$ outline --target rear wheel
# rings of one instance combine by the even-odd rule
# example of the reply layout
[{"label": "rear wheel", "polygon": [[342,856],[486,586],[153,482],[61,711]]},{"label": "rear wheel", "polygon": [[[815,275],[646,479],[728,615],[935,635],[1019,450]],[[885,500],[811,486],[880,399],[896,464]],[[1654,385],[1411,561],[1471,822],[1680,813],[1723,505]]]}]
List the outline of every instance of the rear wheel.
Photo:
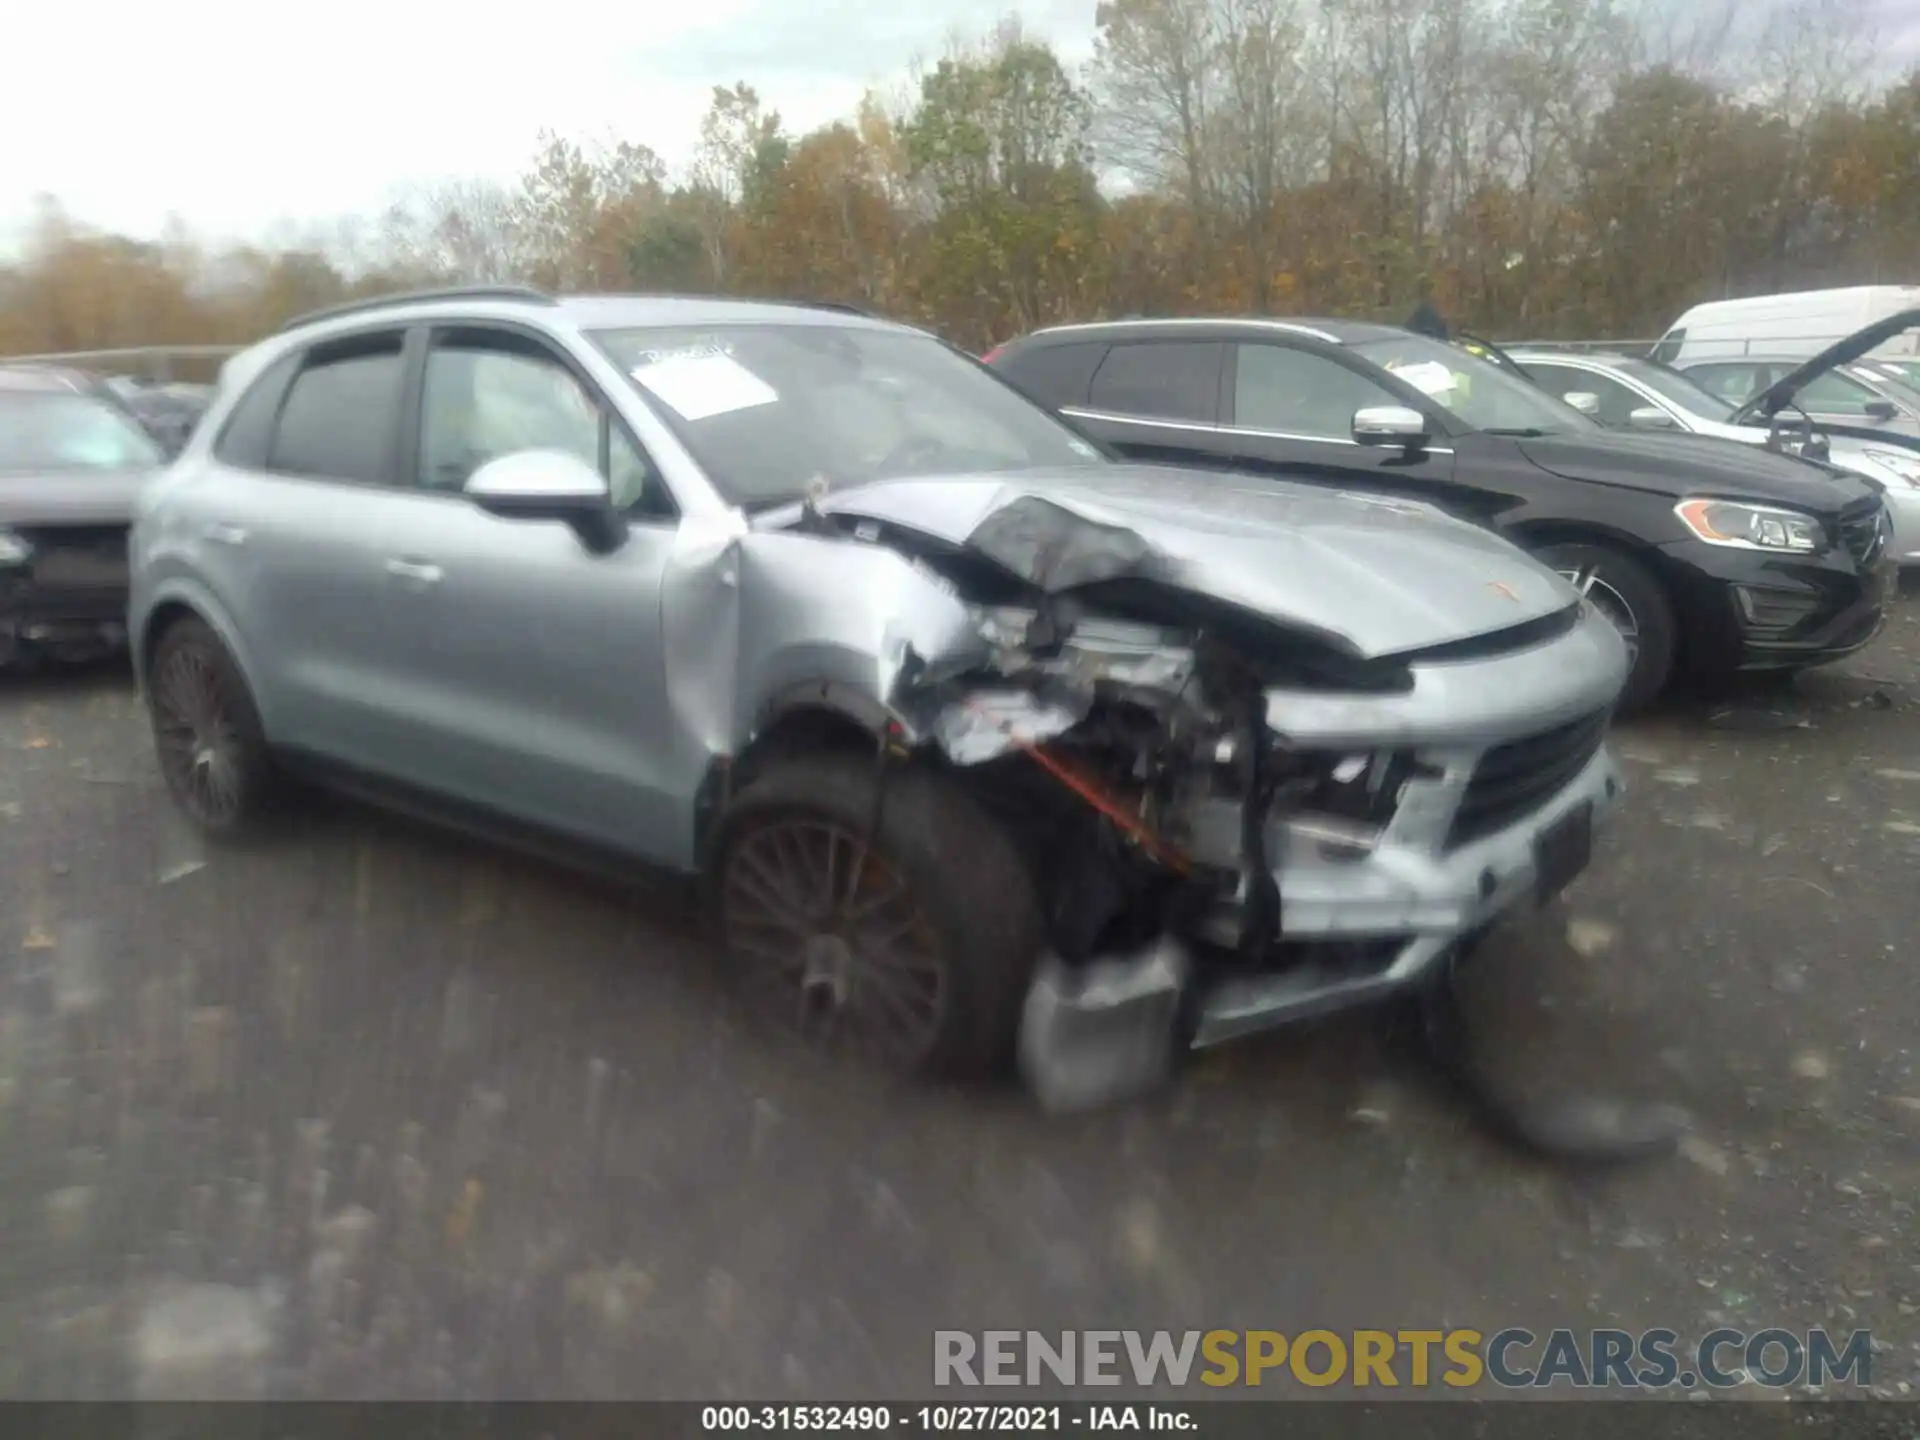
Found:
[{"label": "rear wheel", "polygon": [[1623,714],[1645,708],[1665,689],[1673,673],[1676,651],[1676,626],[1670,602],[1658,580],[1636,559],[1609,546],[1585,543],[1546,545],[1535,554],[1575,586],[1618,629],[1629,651],[1630,670],[1618,707]]},{"label": "rear wheel", "polygon": [[713,916],[752,1009],[811,1042],[905,1074],[973,1078],[1002,1069],[1012,1058],[1021,1010],[1042,943],[1040,907],[1012,839],[949,780],[929,772],[901,768],[883,777],[871,757],[815,755],[781,762],[739,792],[724,815],[709,878]]},{"label": "rear wheel", "polygon": [[252,697],[237,665],[215,632],[198,618],[187,617],[168,627],[155,647],[148,675],[147,694],[159,765],[175,804],[199,827],[213,836],[241,833],[260,819],[270,800],[272,770],[264,734]]}]

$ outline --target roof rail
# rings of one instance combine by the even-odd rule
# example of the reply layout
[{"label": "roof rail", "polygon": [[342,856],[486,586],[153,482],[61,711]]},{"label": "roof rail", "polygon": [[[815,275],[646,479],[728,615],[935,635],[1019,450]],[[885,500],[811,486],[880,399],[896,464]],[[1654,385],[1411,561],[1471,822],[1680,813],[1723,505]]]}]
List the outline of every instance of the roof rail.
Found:
[{"label": "roof rail", "polygon": [[559,302],[550,294],[527,286],[504,284],[447,287],[373,295],[304,313],[282,323],[275,333],[282,333],[324,320],[406,304],[445,300],[506,300],[552,306]]}]

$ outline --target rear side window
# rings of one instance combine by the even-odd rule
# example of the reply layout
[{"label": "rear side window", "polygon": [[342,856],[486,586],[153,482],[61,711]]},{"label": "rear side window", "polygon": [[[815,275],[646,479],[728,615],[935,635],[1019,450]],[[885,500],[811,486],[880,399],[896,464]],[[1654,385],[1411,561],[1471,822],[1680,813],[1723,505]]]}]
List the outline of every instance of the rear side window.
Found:
[{"label": "rear side window", "polygon": [[1216,342],[1159,341],[1114,345],[1092,378],[1089,403],[1093,409],[1117,414],[1211,424],[1218,422],[1219,383],[1226,346]]},{"label": "rear side window", "polygon": [[1728,364],[1697,367],[1686,372],[1694,380],[1715,395],[1733,405],[1740,405],[1758,393],[1762,373],[1753,364]]},{"label": "rear side window", "polygon": [[281,398],[300,357],[297,353],[283,357],[256,379],[235,406],[213,447],[214,456],[224,463],[248,469],[265,469],[273,436],[273,428]]},{"label": "rear side window", "polygon": [[293,382],[280,411],[267,467],[283,473],[369,484],[390,483],[403,379],[403,334],[393,332],[358,337],[313,349]]},{"label": "rear side window", "polygon": [[1039,403],[1056,409],[1087,405],[1093,376],[1107,350],[1105,343],[1037,345],[1011,353],[993,366],[1021,391]]}]

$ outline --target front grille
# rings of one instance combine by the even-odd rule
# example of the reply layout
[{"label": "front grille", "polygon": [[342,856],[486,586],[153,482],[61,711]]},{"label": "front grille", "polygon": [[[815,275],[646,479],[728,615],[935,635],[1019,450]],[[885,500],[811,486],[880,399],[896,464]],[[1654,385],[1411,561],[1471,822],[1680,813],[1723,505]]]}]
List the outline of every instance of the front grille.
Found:
[{"label": "front grille", "polygon": [[1585,768],[1601,747],[1611,718],[1611,710],[1602,710],[1551,730],[1498,746],[1483,754],[1467,786],[1449,832],[1447,848],[1452,849],[1501,830],[1539,809],[1568,785]]},{"label": "front grille", "polygon": [[1842,514],[1839,525],[1841,539],[1847,550],[1861,566],[1871,565],[1879,559],[1887,538],[1884,502],[1875,499]]}]

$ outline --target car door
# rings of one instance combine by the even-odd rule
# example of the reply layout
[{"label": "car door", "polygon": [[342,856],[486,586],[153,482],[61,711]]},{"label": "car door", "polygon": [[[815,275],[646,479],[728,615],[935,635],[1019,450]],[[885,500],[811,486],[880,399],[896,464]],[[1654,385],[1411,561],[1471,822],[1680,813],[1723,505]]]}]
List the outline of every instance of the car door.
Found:
[{"label": "car door", "polygon": [[1063,411],[1129,460],[1187,466],[1230,466],[1232,448],[1220,435],[1221,389],[1226,347],[1222,342],[1166,338],[1123,341],[1110,345],[1091,377],[1085,406],[1063,406]]},{"label": "car door", "polygon": [[1236,343],[1229,351],[1227,436],[1233,462],[1242,468],[1279,477],[1374,493],[1397,494],[1468,511],[1484,509],[1454,485],[1454,455],[1439,417],[1421,406],[1434,430],[1435,441],[1417,449],[1364,446],[1353,440],[1353,418],[1360,409],[1384,406],[1410,408],[1410,401],[1369,375],[1361,362],[1350,363],[1313,349],[1280,339]]},{"label": "car door", "polygon": [[388,616],[393,590],[377,543],[394,518],[409,332],[390,325],[328,337],[277,362],[242,400],[214,448],[216,462],[196,512],[205,576],[241,632],[275,744],[361,764],[377,762],[394,745],[397,717],[391,709],[391,677],[404,668]]},{"label": "car door", "polygon": [[[435,326],[422,347],[410,479],[381,538],[381,563],[390,594],[387,625],[403,669],[387,678],[388,694],[407,722],[385,767],[399,779],[499,815],[586,842],[656,859],[675,853],[683,776],[667,773],[672,746],[662,643],[662,582],[675,540],[676,521],[669,493],[640,446],[581,366],[538,334],[508,325]],[[468,501],[461,487],[488,460],[527,450],[567,451],[599,469],[628,521],[627,541],[610,554],[595,554],[561,521],[499,518]]]}]

